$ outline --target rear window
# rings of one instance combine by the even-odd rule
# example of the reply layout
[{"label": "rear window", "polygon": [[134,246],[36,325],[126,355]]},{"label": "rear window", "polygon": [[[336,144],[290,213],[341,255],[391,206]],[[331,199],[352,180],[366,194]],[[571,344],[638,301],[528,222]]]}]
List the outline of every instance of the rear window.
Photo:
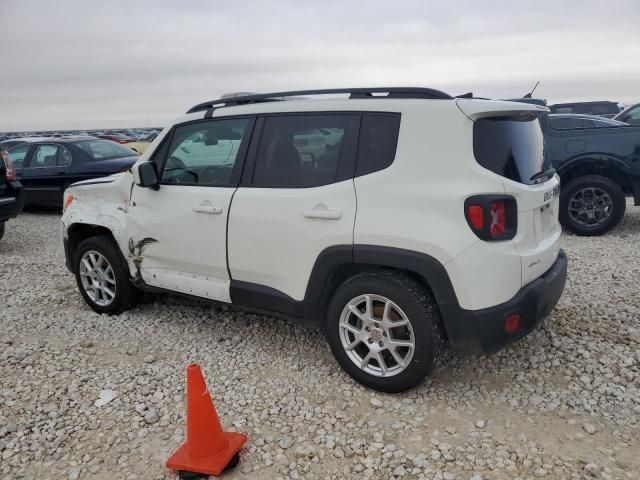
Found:
[{"label": "rear window", "polygon": [[85,141],[77,142],[74,144],[95,160],[100,160],[125,157],[137,155],[137,153],[132,150],[117,143],[107,140],[89,140]]},{"label": "rear window", "polygon": [[475,158],[480,165],[497,174],[520,183],[532,184],[537,182],[531,180],[532,176],[546,169],[544,157],[544,139],[539,123],[535,114],[524,114],[515,116],[502,116],[482,118],[475,121],[473,140]]}]

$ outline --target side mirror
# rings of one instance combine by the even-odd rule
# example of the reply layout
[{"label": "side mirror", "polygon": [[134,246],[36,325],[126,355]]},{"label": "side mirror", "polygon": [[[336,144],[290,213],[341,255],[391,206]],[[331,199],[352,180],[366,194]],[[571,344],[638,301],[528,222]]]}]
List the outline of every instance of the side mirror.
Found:
[{"label": "side mirror", "polygon": [[157,171],[155,162],[143,162],[135,165],[132,169],[135,183],[142,188],[151,188],[155,190],[159,189]]}]

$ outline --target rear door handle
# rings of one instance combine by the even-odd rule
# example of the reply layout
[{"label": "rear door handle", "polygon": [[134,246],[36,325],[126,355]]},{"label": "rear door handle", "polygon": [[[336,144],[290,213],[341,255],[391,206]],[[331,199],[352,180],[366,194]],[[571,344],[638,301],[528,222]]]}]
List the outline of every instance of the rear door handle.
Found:
[{"label": "rear door handle", "polygon": [[193,211],[196,212],[200,213],[217,214],[221,214],[222,212],[222,208],[218,206],[206,205],[198,205],[193,207]]},{"label": "rear door handle", "polygon": [[303,214],[305,218],[318,219],[339,220],[342,216],[341,210],[319,209],[314,209],[312,210],[305,210]]}]

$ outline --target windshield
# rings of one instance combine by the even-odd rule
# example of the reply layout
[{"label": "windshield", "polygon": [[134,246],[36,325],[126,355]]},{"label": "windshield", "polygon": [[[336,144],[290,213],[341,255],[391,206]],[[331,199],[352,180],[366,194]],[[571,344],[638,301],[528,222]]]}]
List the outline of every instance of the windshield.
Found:
[{"label": "windshield", "polygon": [[537,183],[531,179],[535,174],[547,169],[544,160],[544,140],[541,128],[534,113],[514,116],[500,116],[477,119],[474,125],[474,136],[473,141],[475,157],[479,164],[497,174],[515,181],[526,184]]},{"label": "windshield", "polygon": [[79,142],[74,144],[95,160],[100,160],[125,157],[136,155],[136,152],[115,142],[107,140],[88,140]]}]

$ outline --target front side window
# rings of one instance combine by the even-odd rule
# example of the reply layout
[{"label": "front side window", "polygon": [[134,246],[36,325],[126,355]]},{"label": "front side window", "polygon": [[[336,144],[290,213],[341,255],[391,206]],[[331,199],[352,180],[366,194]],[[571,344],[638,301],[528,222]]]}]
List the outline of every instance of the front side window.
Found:
[{"label": "front side window", "polygon": [[628,113],[628,117],[631,119],[640,121],[640,106],[637,106],[629,111]]},{"label": "front side window", "polygon": [[167,150],[166,159],[162,173],[161,182],[167,184],[184,184],[210,186],[230,186],[234,168],[239,160],[239,153],[243,140],[249,136],[251,119],[245,118],[233,118],[231,119],[217,119],[189,124],[176,127]]},{"label": "front side window", "polygon": [[261,187],[276,187],[295,188],[319,186],[329,184],[338,180],[341,159],[352,154],[351,142],[353,142],[352,125],[357,116],[334,114],[295,115],[280,115],[266,118],[256,155],[256,162],[253,178],[253,185]]}]

